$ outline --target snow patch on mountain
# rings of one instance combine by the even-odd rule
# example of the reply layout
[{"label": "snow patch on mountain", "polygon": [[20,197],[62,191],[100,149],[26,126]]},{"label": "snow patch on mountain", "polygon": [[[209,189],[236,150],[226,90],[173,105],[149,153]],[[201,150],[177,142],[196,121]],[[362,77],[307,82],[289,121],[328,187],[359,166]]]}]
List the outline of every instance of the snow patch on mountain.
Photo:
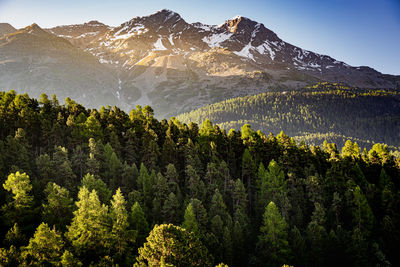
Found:
[{"label": "snow patch on mountain", "polygon": [[[127,24],[115,33],[113,37],[111,39],[115,40],[120,39],[127,39],[131,37],[136,35],[140,35],[145,33],[149,31],[148,30],[144,25],[140,24],[139,24],[136,26],[129,29],[130,24]],[[120,34],[125,31],[126,33],[124,34]]]},{"label": "snow patch on mountain", "polygon": [[269,55],[272,61],[273,60],[275,59],[275,53],[270,46],[268,42],[266,42],[256,47],[256,49],[259,53],[263,55],[268,51]]},{"label": "snow patch on mountain", "polygon": [[233,53],[237,55],[242,57],[246,57],[254,61],[255,61],[255,60],[250,50],[254,50],[254,48],[251,44],[251,42],[250,42],[245,46],[244,46],[242,50],[238,52],[239,51],[234,51]]},{"label": "snow patch on mountain", "polygon": [[231,33],[220,33],[218,34],[212,34],[211,36],[207,36],[202,38],[202,41],[208,44],[210,48],[219,47],[221,46],[221,42],[222,43],[230,38],[233,34]]},{"label": "snow patch on mountain", "polygon": [[167,50],[167,48],[163,45],[162,41],[162,37],[158,37],[160,38],[154,43],[154,49],[152,50]]},{"label": "snow patch on mountain", "polygon": [[257,33],[259,32],[261,25],[260,23],[257,23],[253,32],[252,33],[251,38],[254,39],[255,38]]},{"label": "snow patch on mountain", "polygon": [[99,34],[99,31],[95,32],[90,32],[79,35],[81,36],[74,37],[77,38],[84,38],[88,36],[93,36]]},{"label": "snow patch on mountain", "polygon": [[171,45],[174,46],[173,35],[174,34],[170,34],[169,38],[168,39]]},{"label": "snow patch on mountain", "polygon": [[205,31],[207,32],[212,31],[218,27],[214,25],[208,25],[200,23],[193,23],[192,25],[196,28],[202,30],[200,31]]}]

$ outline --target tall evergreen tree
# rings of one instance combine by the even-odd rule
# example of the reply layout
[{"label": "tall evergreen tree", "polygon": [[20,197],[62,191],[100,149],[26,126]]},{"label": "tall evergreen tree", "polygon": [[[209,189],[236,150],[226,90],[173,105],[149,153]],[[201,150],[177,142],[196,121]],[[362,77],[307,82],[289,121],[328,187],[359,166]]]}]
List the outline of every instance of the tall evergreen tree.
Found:
[{"label": "tall evergreen tree", "polygon": [[43,203],[42,217],[45,222],[51,226],[55,226],[57,230],[65,231],[66,227],[70,222],[72,218],[73,202],[72,198],[70,198],[68,190],[54,183],[49,182],[44,192],[46,196],[46,202]]},{"label": "tall evergreen tree", "polygon": [[191,203],[189,203],[185,211],[184,218],[184,220],[182,224],[182,227],[189,231],[190,231],[196,234],[197,235],[199,235],[199,229],[195,214],[194,215],[193,207]]},{"label": "tall evergreen tree", "polygon": [[99,256],[104,256],[108,251],[107,249],[110,238],[110,222],[108,214],[108,207],[101,203],[95,190],[94,189],[91,193],[85,186],[80,189],[78,196],[79,200],[75,203],[78,209],[74,212],[74,216],[71,225],[67,227],[66,237],[72,245],[76,253],[82,260],[83,264],[88,264]]},{"label": "tall evergreen tree", "polygon": [[265,207],[265,212],[263,216],[263,223],[260,229],[260,232],[258,246],[258,250],[260,253],[260,257],[271,266],[280,266],[287,263],[290,253],[290,249],[288,241],[288,225],[285,220],[280,213],[276,205],[272,201]]},{"label": "tall evergreen tree", "polygon": [[110,216],[112,221],[111,238],[111,248],[116,251],[116,257],[117,262],[121,262],[126,250],[128,249],[128,243],[134,241],[134,236],[133,232],[128,230],[129,226],[128,217],[128,213],[125,207],[126,203],[120,189],[118,188],[111,201]]},{"label": "tall evergreen tree", "polygon": [[38,227],[33,237],[29,241],[28,245],[23,251],[22,255],[24,259],[24,265],[31,266],[44,266],[48,265],[55,266],[59,266],[61,261],[61,257],[63,254],[64,243],[62,237],[62,235],[53,228],[52,231],[46,223],[41,223]]}]

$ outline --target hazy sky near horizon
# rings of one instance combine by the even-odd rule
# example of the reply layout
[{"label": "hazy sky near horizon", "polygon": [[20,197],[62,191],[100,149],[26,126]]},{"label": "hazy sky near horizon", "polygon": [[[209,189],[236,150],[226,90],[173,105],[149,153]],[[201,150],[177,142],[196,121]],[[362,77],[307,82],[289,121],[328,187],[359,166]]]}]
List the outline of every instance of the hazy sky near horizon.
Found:
[{"label": "hazy sky near horizon", "polygon": [[327,55],[354,66],[366,65],[385,73],[400,75],[400,0],[331,0],[327,1],[315,0],[226,0],[214,1],[150,0],[139,1],[133,0],[0,0],[0,22],[8,22],[18,29],[36,22],[40,27],[51,27],[59,25],[83,23],[92,20],[97,20],[112,26],[116,26],[134,17],[148,15],[164,8],[172,10],[180,14],[189,23],[200,21],[205,24],[221,24],[226,20],[237,15],[241,15],[262,23],[277,34],[283,40],[304,49]]}]

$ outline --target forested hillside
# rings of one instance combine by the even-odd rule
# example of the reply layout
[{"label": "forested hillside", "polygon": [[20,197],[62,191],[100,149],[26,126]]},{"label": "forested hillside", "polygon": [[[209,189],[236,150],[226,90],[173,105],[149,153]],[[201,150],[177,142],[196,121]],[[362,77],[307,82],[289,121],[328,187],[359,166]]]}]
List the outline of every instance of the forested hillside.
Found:
[{"label": "forested hillside", "polygon": [[230,128],[239,129],[243,124],[248,123],[255,129],[260,129],[266,133],[272,132],[276,134],[283,130],[287,134],[294,137],[296,141],[304,140],[308,144],[320,145],[326,140],[337,143],[338,147],[342,147],[347,139],[369,148],[375,143],[383,142],[394,147],[398,147],[400,143],[400,92],[395,90],[370,90],[348,87],[341,84],[321,83],[302,90],[282,92],[269,92],[261,94],[236,98],[209,105],[193,111],[177,116],[180,121],[202,123],[205,119],[209,119],[223,128],[229,130]]},{"label": "forested hillside", "polygon": [[[376,144],[369,150],[361,151],[358,145],[349,140],[340,152],[334,144],[325,142],[321,147],[298,144],[283,132],[275,136],[253,131],[249,124],[228,133],[207,120],[200,126],[194,123],[184,124],[175,119],[157,121],[151,108],[139,106],[128,114],[116,107],[104,107],[99,110],[87,109],[69,98],[61,105],[55,96],[50,99],[44,94],[37,100],[11,91],[0,93],[0,170],[1,234],[0,266],[133,266],[214,266],[222,262],[231,266],[281,266],[285,264],[299,266],[400,266],[399,195],[400,161],[384,144]],[[292,93],[272,98],[253,97],[253,111],[248,105],[249,115],[261,110],[258,99],[277,107],[270,111],[272,124],[277,117],[277,108],[282,108],[280,121],[286,120],[292,131],[303,122],[309,122],[305,127],[331,125],[332,121],[324,122],[324,117],[315,122],[325,103],[325,119],[335,120],[328,112],[334,109],[327,104],[326,96],[348,115],[343,121],[359,118],[351,122],[355,126],[345,132],[355,137],[367,128],[360,118],[350,113],[365,114],[370,127],[380,133],[377,126],[393,131],[389,119],[380,113],[384,101],[390,108],[397,95],[388,91],[358,94],[344,90],[338,92]],[[289,114],[295,114],[292,103],[303,100],[304,116],[293,118]],[[370,110],[356,110],[357,99],[365,99],[358,107],[370,104]],[[234,110],[239,99],[225,102]],[[388,140],[396,142],[394,134],[388,133]],[[315,108],[306,105],[311,101],[316,104]],[[377,123],[371,123],[374,115]]]}]

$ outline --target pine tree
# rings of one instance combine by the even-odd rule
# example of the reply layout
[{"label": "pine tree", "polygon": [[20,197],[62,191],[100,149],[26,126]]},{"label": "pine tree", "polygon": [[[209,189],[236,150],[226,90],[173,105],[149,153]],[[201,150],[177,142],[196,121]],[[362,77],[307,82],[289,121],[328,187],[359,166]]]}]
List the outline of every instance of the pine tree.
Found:
[{"label": "pine tree", "polygon": [[138,186],[139,191],[142,193],[144,199],[145,209],[147,210],[151,210],[152,203],[154,194],[154,181],[156,177],[154,170],[150,175],[145,165],[142,163],[140,167],[139,176],[137,180]]},{"label": "pine tree", "polygon": [[84,135],[87,139],[92,138],[96,139],[97,140],[102,140],[103,136],[103,134],[100,123],[95,116],[91,115],[86,119],[86,120],[84,124]]},{"label": "pine tree", "polygon": [[185,211],[184,218],[184,222],[182,223],[182,227],[189,231],[193,232],[194,233],[198,236],[199,236],[199,229],[195,214],[194,215],[193,207],[191,203],[189,203]]},{"label": "pine tree", "polygon": [[202,201],[205,200],[206,190],[204,182],[200,179],[200,177],[195,170],[191,165],[188,165],[185,170],[186,178],[188,182],[187,187],[189,191],[188,194],[190,198],[194,198],[198,199]]},{"label": "pine tree", "polygon": [[290,239],[289,237],[290,243],[290,247],[293,254],[293,260],[294,266],[303,266],[306,264],[305,257],[307,255],[306,244],[304,239],[299,230],[295,225],[291,230],[290,233]]},{"label": "pine tree", "polygon": [[67,186],[70,190],[73,189],[77,182],[76,177],[72,169],[72,165],[69,159],[68,158],[68,150],[64,147],[58,146],[60,147],[55,147],[55,151],[53,154],[53,168],[55,171],[55,182],[60,185],[63,186]]},{"label": "pine tree", "polygon": [[15,173],[11,173],[3,185],[4,189],[12,192],[14,201],[13,204],[16,209],[22,209],[31,207],[33,203],[33,198],[30,194],[32,187],[29,176],[25,173],[21,173],[18,171]]},{"label": "pine tree", "polygon": [[357,143],[352,143],[351,140],[347,140],[345,144],[342,149],[342,157],[349,157],[353,159],[358,159],[360,156],[360,149]]},{"label": "pine tree", "polygon": [[209,210],[209,214],[210,218],[212,218],[217,215],[222,219],[224,223],[226,223],[230,220],[230,216],[228,212],[227,213],[227,208],[224,202],[223,198],[218,189],[216,189],[214,194],[211,200],[211,205]]},{"label": "pine tree", "polygon": [[86,187],[89,191],[95,190],[101,202],[106,203],[108,203],[111,197],[112,192],[111,191],[104,182],[100,179],[95,179],[94,175],[87,173],[83,178],[81,183],[82,187]]},{"label": "pine tree", "polygon": [[285,220],[281,215],[278,209],[274,203],[271,201],[265,209],[265,212],[263,216],[263,222],[260,228],[260,232],[258,246],[261,258],[268,262],[272,266],[281,266],[286,263],[290,254],[290,250],[288,240],[288,225]]},{"label": "pine tree", "polygon": [[253,211],[254,200],[255,196],[254,197],[255,177],[255,164],[251,155],[249,149],[245,149],[245,150],[242,157],[242,180],[245,185],[246,185],[249,202],[249,207],[250,211]]},{"label": "pine tree", "polygon": [[161,222],[161,210],[164,204],[168,197],[170,191],[169,188],[166,178],[160,173],[158,173],[155,183],[154,188],[154,195],[152,213],[155,221],[157,222]]},{"label": "pine tree", "polygon": [[12,246],[19,247],[24,244],[25,244],[26,240],[27,242],[26,237],[20,230],[18,223],[14,223],[13,227],[9,229],[10,230],[6,233],[5,238],[3,242],[5,244],[8,246]]},{"label": "pine tree", "polygon": [[233,210],[235,211],[239,209],[240,209],[244,212],[248,211],[247,210],[247,196],[246,191],[244,185],[240,179],[237,179],[234,184],[234,189],[232,199],[233,197]]},{"label": "pine tree", "polygon": [[110,216],[112,221],[111,238],[111,248],[116,250],[116,256],[117,262],[121,262],[123,256],[128,247],[128,243],[134,241],[134,236],[132,231],[128,231],[129,226],[128,219],[128,213],[125,206],[126,204],[125,200],[122,194],[120,189],[117,190],[113,197],[111,201]]},{"label": "pine tree", "polygon": [[93,175],[99,175],[100,165],[99,159],[100,155],[100,148],[98,144],[96,143],[95,139],[91,138],[89,140],[89,158],[88,158],[86,163],[87,167],[87,171]]},{"label": "pine tree", "polygon": [[145,215],[139,203],[135,202],[131,209],[131,212],[129,217],[129,221],[130,229],[136,231],[137,239],[137,244],[140,246],[144,242],[146,237],[147,237],[149,230],[148,222],[146,220]]},{"label": "pine tree", "polygon": [[64,244],[61,234],[55,230],[55,227],[51,230],[46,223],[41,223],[38,227],[33,237],[29,240],[29,244],[24,250],[22,254],[24,261],[26,265],[40,266],[47,265],[51,265],[56,266],[60,264],[61,258],[63,254],[63,250]]},{"label": "pine tree", "polygon": [[318,203],[314,203],[315,209],[312,215],[311,221],[307,227],[307,235],[308,247],[310,248],[309,253],[309,260],[308,264],[315,264],[319,266],[323,264],[324,258],[323,254],[325,250],[327,235],[326,229],[324,226],[326,220],[325,215],[325,211],[323,207]]},{"label": "pine tree", "polygon": [[174,193],[172,191],[168,196],[168,197],[164,203],[162,210],[162,213],[163,221],[167,223],[171,223],[175,224],[179,222],[181,214],[179,209],[180,205]]},{"label": "pine tree", "polygon": [[126,194],[127,194],[136,188],[138,175],[139,175],[137,167],[134,163],[130,166],[126,161],[123,166],[123,169],[121,179],[121,190]]},{"label": "pine tree", "polygon": [[82,266],[82,263],[69,251],[67,250],[66,249],[61,257],[61,266],[66,267],[71,267]]},{"label": "pine tree", "polygon": [[87,158],[82,148],[78,145],[73,151],[72,157],[71,158],[73,171],[78,174],[79,179],[82,179],[84,173],[86,173],[86,164]]},{"label": "pine tree", "polygon": [[195,218],[199,228],[201,234],[203,235],[205,234],[207,229],[208,219],[207,211],[203,204],[200,200],[196,199],[192,199],[191,198],[190,203],[192,207]]},{"label": "pine tree", "polygon": [[180,227],[169,224],[163,224],[161,225],[155,225],[143,247],[139,248],[139,255],[137,258],[137,262],[136,266],[185,266],[189,267],[194,266],[211,266],[211,261],[207,250],[195,235],[195,234],[188,231]]},{"label": "pine tree", "polygon": [[65,231],[66,227],[70,222],[72,218],[73,200],[69,196],[69,191],[66,189],[54,183],[49,182],[44,192],[46,196],[46,201],[43,205],[42,217],[45,222],[51,226],[55,226],[58,230]]},{"label": "pine tree", "polygon": [[361,233],[365,234],[368,236],[370,233],[372,229],[374,222],[374,217],[371,209],[365,196],[358,185],[356,187],[353,193],[354,199],[354,203],[355,207],[354,212],[354,220],[355,226],[359,229]]},{"label": "pine tree", "polygon": [[120,186],[120,180],[121,176],[122,164],[118,158],[114,150],[108,142],[104,147],[104,151],[103,156],[104,161],[102,177],[104,177],[105,180],[111,187],[112,188]]},{"label": "pine tree", "polygon": [[34,228],[34,224],[31,223],[35,218],[34,216],[37,211],[33,206],[33,197],[31,194],[32,187],[29,176],[25,173],[21,173],[18,171],[15,173],[11,173],[3,185],[4,189],[12,193],[13,201],[8,202],[7,204],[2,207],[3,212],[3,216],[6,226],[10,227],[16,223],[20,226],[22,233],[29,233],[33,232]]},{"label": "pine tree", "polygon": [[222,242],[224,251],[223,250],[223,255],[224,261],[228,263],[228,264],[232,264],[233,260],[233,249],[232,238],[230,229],[226,226],[225,226],[223,230]]},{"label": "pine tree", "polygon": [[40,180],[44,187],[54,176],[54,171],[52,163],[49,155],[47,154],[41,154],[36,160],[36,166],[38,167],[40,178]]},{"label": "pine tree", "polygon": [[91,192],[85,187],[82,187],[79,192],[78,197],[79,200],[76,203],[78,209],[74,212],[74,216],[71,225],[67,227],[68,230],[65,235],[72,245],[77,255],[81,258],[83,263],[87,264],[98,256],[106,255],[107,251],[107,245],[110,239],[110,224],[108,214],[108,207],[101,203],[95,190]]}]

